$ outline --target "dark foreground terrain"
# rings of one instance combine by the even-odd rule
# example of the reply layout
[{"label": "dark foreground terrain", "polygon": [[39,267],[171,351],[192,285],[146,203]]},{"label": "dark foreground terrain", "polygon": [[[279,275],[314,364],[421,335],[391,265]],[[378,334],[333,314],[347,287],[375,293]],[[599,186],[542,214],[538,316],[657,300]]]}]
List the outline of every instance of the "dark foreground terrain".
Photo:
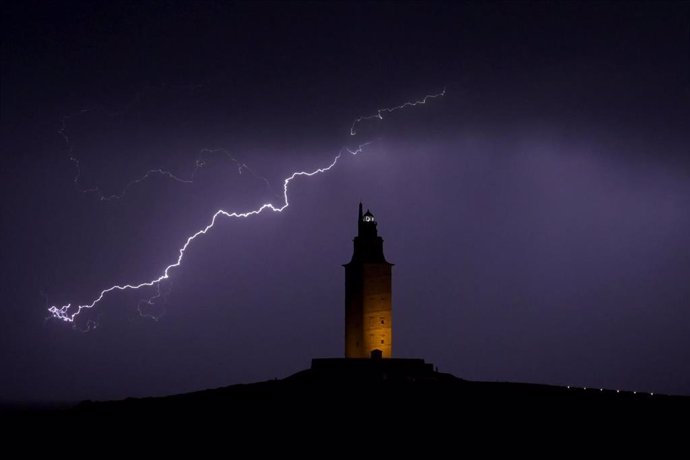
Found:
[{"label": "dark foreground terrain", "polygon": [[494,439],[486,447],[496,448],[508,437],[517,436],[524,441],[543,439],[567,439],[581,444],[580,436],[596,436],[608,442],[618,439],[629,441],[654,435],[678,441],[689,436],[690,397],[641,394],[594,389],[578,389],[532,384],[473,382],[434,371],[431,365],[419,360],[334,360],[314,360],[311,368],[281,380],[236,385],[175,396],[103,402],[84,402],[69,408],[5,413],[17,422],[14,426],[35,429],[39,424],[53,434],[68,430],[67,437],[88,432],[129,434],[121,438],[122,442],[131,441],[136,432],[139,440],[172,432],[183,433],[186,438],[211,435],[217,442],[219,432],[236,443],[264,436],[267,448],[278,435],[293,436],[296,432],[304,442],[317,435],[390,439],[388,435],[395,434],[397,442],[476,443],[477,437]]}]

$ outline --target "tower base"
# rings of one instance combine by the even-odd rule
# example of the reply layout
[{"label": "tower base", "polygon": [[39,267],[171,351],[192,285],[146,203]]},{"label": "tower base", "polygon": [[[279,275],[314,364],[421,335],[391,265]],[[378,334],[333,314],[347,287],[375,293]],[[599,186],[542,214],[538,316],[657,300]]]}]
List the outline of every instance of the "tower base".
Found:
[{"label": "tower base", "polygon": [[319,380],[356,381],[412,381],[432,379],[437,376],[433,364],[427,363],[422,359],[376,358],[323,358],[321,359],[313,359],[310,371],[314,378]]}]

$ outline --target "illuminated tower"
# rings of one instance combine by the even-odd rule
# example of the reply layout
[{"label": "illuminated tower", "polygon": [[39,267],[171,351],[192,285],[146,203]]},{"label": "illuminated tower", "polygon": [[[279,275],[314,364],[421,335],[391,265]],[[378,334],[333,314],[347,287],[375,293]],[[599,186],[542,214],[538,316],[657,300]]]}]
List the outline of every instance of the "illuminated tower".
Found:
[{"label": "illuminated tower", "polygon": [[383,252],[383,239],[377,235],[377,224],[373,215],[369,210],[363,214],[361,203],[359,203],[358,234],[354,239],[354,251],[351,261],[344,265],[346,276],[346,307],[345,352],[346,358],[369,358],[374,350],[379,350],[384,358],[392,358],[392,323],[391,264],[386,261]]}]

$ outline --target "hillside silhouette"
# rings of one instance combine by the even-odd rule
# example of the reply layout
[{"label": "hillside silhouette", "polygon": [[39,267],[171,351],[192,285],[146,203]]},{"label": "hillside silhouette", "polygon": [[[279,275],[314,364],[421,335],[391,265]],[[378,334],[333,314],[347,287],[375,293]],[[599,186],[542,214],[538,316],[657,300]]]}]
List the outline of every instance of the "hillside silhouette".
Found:
[{"label": "hillside silhouette", "polygon": [[646,424],[656,417],[670,414],[687,415],[690,410],[690,397],[661,395],[611,390],[572,388],[535,384],[468,381],[449,374],[435,371],[432,365],[421,360],[401,359],[313,359],[312,367],[285,378],[249,384],[243,384],[166,397],[130,399],[108,402],[84,402],[71,409],[70,415],[79,417],[133,415],[156,419],[164,419],[213,414],[232,414],[239,419],[264,423],[280,422],[286,414],[301,414],[310,423],[332,423],[341,419],[369,413],[381,423],[392,424],[434,423],[439,420],[469,417],[478,420],[487,417],[510,419],[539,414],[553,421],[585,415],[590,419],[594,412],[612,421]]},{"label": "hillside silhouette", "polygon": [[104,445],[130,449],[143,447],[175,451],[177,446],[203,446],[215,455],[218,449],[251,449],[255,452],[302,453],[304,449],[331,457],[337,452],[373,447],[376,452],[406,452],[410,449],[491,449],[513,453],[516,448],[549,452],[591,452],[602,447],[631,449],[639,442],[653,446],[654,452],[685,444],[690,397],[641,394],[594,389],[580,389],[533,384],[468,381],[436,370],[421,360],[334,359],[313,361],[312,367],[283,379],[236,385],[179,395],[100,402],[85,401],[67,409],[17,411],[8,425],[10,433],[41,432],[44,437],[88,442],[100,448]]}]

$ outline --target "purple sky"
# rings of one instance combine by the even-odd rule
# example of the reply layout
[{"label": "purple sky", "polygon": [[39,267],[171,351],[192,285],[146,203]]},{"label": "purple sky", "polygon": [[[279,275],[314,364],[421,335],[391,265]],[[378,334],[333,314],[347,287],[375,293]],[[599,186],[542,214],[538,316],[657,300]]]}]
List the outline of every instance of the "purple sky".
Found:
[{"label": "purple sky", "polygon": [[[394,355],[425,358],[443,370],[468,379],[530,382],[690,394],[690,7],[688,3],[594,3],[236,4],[221,2],[112,3],[104,4],[21,2],[3,4],[1,86],[2,186],[0,345],[0,401],[101,399],[170,394],[289,375],[308,366],[312,357],[343,356],[344,269],[351,255],[359,199],[375,213],[393,271]],[[163,286],[166,298],[153,309],[165,313],[157,322],[139,315],[137,307],[153,290],[113,293],[76,322],[83,329],[89,319],[99,326],[86,334],[48,316],[50,304],[87,303],[112,284],[151,281],[174,259],[187,237],[205,226],[215,210],[248,211],[268,201],[281,206],[282,180],[293,172],[327,166],[341,148],[373,141],[358,157],[346,155],[331,172],[291,182],[289,207],[281,214],[267,213],[244,220],[224,219],[190,246],[183,264]],[[223,149],[230,154],[206,153],[191,185],[156,176],[129,188],[123,198],[106,202],[83,190],[97,186],[104,195],[119,194],[129,181],[156,167],[189,178],[202,149]],[[359,124],[357,136],[348,136],[353,119],[445,89],[445,97]],[[78,188],[71,154],[81,162]],[[252,169],[240,173],[231,157]]]}]

